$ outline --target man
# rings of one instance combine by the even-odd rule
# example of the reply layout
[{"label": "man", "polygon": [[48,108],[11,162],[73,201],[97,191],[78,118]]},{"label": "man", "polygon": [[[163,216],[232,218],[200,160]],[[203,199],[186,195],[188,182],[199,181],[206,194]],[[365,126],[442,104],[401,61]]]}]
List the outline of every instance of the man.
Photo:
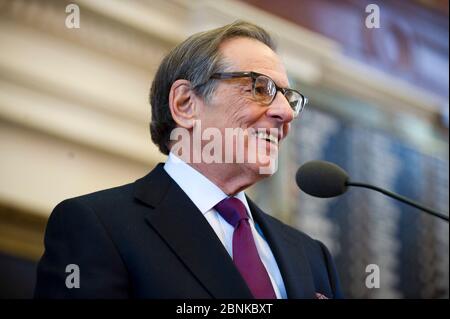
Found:
[{"label": "man", "polygon": [[[252,24],[239,21],[217,29],[193,35],[170,52],[161,63],[151,89],[152,120],[150,125],[153,142],[169,157],[165,164],[160,164],[146,176],[131,184],[63,201],[54,210],[48,222],[45,239],[45,252],[39,264],[35,295],[39,298],[280,298],[340,298],[341,292],[332,258],[323,244],[265,214],[242,191],[273,172],[279,144],[288,134],[290,123],[303,108],[307,100],[299,92],[288,88],[288,78],[270,37],[264,30]],[[240,130],[242,138],[227,139],[226,129]],[[69,264],[79,277],[78,282],[66,271]],[[209,145],[212,139],[202,139],[212,132],[216,138],[214,146]],[[230,147],[235,151],[225,160]],[[205,159],[212,154],[216,159]]]}]

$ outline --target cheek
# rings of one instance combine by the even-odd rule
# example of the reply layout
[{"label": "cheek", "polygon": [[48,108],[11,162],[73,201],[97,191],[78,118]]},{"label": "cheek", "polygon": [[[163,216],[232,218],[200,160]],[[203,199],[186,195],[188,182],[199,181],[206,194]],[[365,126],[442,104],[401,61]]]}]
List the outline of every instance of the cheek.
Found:
[{"label": "cheek", "polygon": [[244,97],[231,97],[223,104],[224,110],[220,113],[224,117],[218,121],[222,121],[228,125],[228,127],[242,127],[247,126],[249,121],[255,115],[252,113],[251,106],[249,100]]},{"label": "cheek", "polygon": [[263,108],[256,104],[245,90],[243,87],[242,89],[230,92],[222,92],[216,95],[211,101],[208,112],[212,121],[218,126],[223,127],[236,128],[238,127],[245,128],[250,126],[259,119],[264,112]]},{"label": "cheek", "polygon": [[248,127],[252,126],[262,118],[267,110],[268,109],[254,101],[252,97],[247,95],[245,95],[233,101],[234,104],[232,108],[233,110],[233,122],[237,124],[238,126],[243,127]]}]

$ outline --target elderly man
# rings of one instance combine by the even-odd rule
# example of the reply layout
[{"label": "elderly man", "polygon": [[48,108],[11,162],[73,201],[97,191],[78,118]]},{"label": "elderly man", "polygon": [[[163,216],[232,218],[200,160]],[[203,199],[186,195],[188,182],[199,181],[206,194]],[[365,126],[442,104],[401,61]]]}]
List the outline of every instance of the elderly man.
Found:
[{"label": "elderly man", "polygon": [[[160,164],[146,176],[131,184],[63,201],[54,210],[48,222],[45,239],[45,252],[39,264],[35,295],[39,298],[271,298],[340,298],[341,293],[335,267],[329,252],[323,244],[265,214],[242,191],[274,171],[279,144],[288,134],[290,122],[301,112],[307,100],[302,94],[290,88],[284,67],[276,53],[270,36],[258,26],[239,21],[223,27],[191,36],[168,54],[159,67],[151,89],[152,120],[150,126],[153,141],[168,158],[166,164]],[[241,131],[241,140],[235,135],[227,139],[226,129]],[[225,154],[231,147],[233,151],[226,159]],[[215,136],[214,146],[209,145]],[[215,156],[207,159],[204,154]]]}]

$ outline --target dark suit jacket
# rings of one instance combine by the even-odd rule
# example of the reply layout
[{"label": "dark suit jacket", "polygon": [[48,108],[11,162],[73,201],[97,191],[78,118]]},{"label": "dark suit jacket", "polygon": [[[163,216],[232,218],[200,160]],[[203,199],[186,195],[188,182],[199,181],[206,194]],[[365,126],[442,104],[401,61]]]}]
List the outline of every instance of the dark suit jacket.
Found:
[{"label": "dark suit jacket", "polygon": [[[154,170],[134,183],[66,200],[57,205],[49,219],[45,236],[45,252],[38,265],[35,297],[40,298],[252,298],[251,294],[226,250],[205,218],[183,191],[163,169],[163,164],[159,164]],[[254,220],[260,227],[276,259],[284,281],[288,298],[314,298],[316,292],[331,298],[340,298],[341,294],[334,264],[326,247],[321,243],[267,215],[249,200],[249,204]],[[70,273],[65,273],[67,264],[78,264],[80,272],[80,288],[67,288],[65,284],[66,278]]]}]

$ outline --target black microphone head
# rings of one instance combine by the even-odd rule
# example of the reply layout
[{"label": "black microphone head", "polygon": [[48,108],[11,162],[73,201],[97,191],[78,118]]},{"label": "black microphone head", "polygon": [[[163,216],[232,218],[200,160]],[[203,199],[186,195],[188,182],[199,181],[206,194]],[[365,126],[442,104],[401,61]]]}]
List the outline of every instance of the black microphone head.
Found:
[{"label": "black microphone head", "polygon": [[348,174],[341,168],[335,164],[324,161],[315,160],[306,163],[299,168],[296,174],[296,182],[300,189],[312,196],[324,198],[332,197],[340,195],[346,192],[347,188],[346,182],[349,180]]}]

